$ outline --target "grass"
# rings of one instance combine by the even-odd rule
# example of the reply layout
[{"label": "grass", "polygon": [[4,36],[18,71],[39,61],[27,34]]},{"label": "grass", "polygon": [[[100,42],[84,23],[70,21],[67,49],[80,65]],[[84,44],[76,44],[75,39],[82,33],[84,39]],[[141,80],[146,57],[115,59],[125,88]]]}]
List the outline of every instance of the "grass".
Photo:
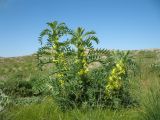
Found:
[{"label": "grass", "polygon": [[160,120],[160,79],[153,79],[155,80],[146,92],[144,90],[144,94],[141,96],[146,99],[141,99],[142,112],[141,110],[140,114],[141,112],[141,119],[144,120]]},{"label": "grass", "polygon": [[[139,100],[139,106],[134,108],[130,108],[125,109],[123,108],[119,110],[102,109],[96,108],[98,109],[76,109],[63,112],[57,106],[50,97],[45,98],[41,103],[35,103],[27,105],[11,105],[5,110],[0,113],[1,120],[160,120],[160,72],[159,74],[160,68],[154,69],[155,68],[150,66],[153,64],[160,65],[160,52],[156,51],[132,51],[132,54],[136,61],[140,69],[135,76],[132,76],[130,81],[131,85],[131,92],[135,99]],[[8,86],[9,84],[13,85],[16,80],[22,80],[27,81],[38,74],[43,75],[48,73],[48,71],[44,71],[42,72],[37,69],[36,64],[36,60],[34,55],[30,56],[21,57],[13,58],[0,58],[0,83],[7,82]]]},{"label": "grass", "polygon": [[[63,112],[60,110],[59,109],[57,105],[56,106],[52,99],[48,98],[47,98],[40,104],[34,104],[26,106],[18,106],[14,107],[9,110],[10,112],[8,118],[10,120],[99,120],[134,120],[137,118],[137,114],[138,115],[136,110],[132,109],[114,110],[104,109],[106,110],[100,109],[81,109],[76,109],[69,111]],[[5,118],[3,119],[5,120]]]}]

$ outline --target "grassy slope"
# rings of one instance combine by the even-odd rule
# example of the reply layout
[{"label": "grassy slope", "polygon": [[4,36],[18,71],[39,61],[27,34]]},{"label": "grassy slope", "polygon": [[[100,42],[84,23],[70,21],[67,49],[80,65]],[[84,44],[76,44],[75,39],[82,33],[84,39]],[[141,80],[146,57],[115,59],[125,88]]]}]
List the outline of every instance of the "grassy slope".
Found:
[{"label": "grassy slope", "polygon": [[[100,110],[94,110],[83,112],[85,111],[75,110],[65,113],[60,112],[54,103],[51,102],[50,99],[46,99],[45,102],[39,105],[22,106],[17,108],[13,108],[11,111],[12,119],[16,119],[17,120],[23,118],[23,120],[34,120],[32,119],[39,120],[46,119],[50,120],[54,119],[75,120],[98,120],[96,119],[105,120],[107,119],[112,120],[134,120],[139,118],[139,111],[143,112],[143,108],[139,110],[139,108],[137,109],[130,109],[118,111]],[[155,63],[160,65],[160,50],[147,50],[149,51],[143,50],[145,51],[133,51],[131,52],[133,56],[137,62],[140,67],[140,72],[136,75],[137,76],[132,78],[131,82],[132,86],[132,92],[135,97],[140,100],[142,104],[147,102],[145,101],[148,100],[148,92],[150,88],[154,88],[155,92],[158,84],[154,84],[159,82],[160,80],[160,67],[152,68],[150,66]],[[42,74],[38,69],[36,66],[36,58],[33,54],[32,56],[28,56],[13,58],[0,58],[0,80],[3,81],[7,80],[11,81],[15,79],[25,80],[29,80],[31,76],[33,76],[37,74],[38,73]]]},{"label": "grassy slope", "polygon": [[15,76],[20,77],[20,75],[23,79],[23,77],[26,78],[30,76],[30,74],[32,74],[36,72],[37,70],[35,62],[36,60],[34,56],[25,56],[23,57],[4,58],[0,58],[0,80],[5,80],[12,77],[17,77]]}]

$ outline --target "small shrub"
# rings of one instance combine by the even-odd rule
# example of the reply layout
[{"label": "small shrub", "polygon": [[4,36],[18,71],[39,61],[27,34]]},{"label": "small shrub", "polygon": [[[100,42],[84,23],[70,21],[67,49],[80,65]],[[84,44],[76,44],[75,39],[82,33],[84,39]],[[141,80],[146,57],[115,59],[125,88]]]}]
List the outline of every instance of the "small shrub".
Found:
[{"label": "small shrub", "polygon": [[3,109],[4,111],[4,109],[10,102],[9,97],[3,93],[1,89],[0,90],[0,113]]},{"label": "small shrub", "polygon": [[32,86],[32,92],[34,96],[36,96],[45,95],[45,96],[50,94],[53,88],[52,87],[50,84],[50,82],[49,78],[45,75],[36,74],[30,78],[30,82]]},{"label": "small shrub", "polygon": [[29,79],[19,79],[19,77],[12,78],[12,77],[7,80],[3,81],[0,81],[0,87],[5,94],[9,96],[16,97],[26,97],[37,96],[47,94],[49,94],[50,90],[51,89],[49,85],[50,85],[49,82],[48,77],[47,77],[44,75],[40,75],[40,73],[39,73],[31,75]]}]

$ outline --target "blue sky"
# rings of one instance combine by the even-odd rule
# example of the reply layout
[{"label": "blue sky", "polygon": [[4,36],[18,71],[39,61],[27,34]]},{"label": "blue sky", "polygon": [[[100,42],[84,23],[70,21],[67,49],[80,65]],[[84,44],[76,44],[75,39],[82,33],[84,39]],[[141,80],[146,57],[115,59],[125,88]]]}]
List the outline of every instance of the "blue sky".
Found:
[{"label": "blue sky", "polygon": [[38,37],[40,32],[46,27],[46,23],[52,21],[56,20],[60,22],[65,22],[69,27],[74,29],[79,26],[86,28],[86,30],[95,30],[99,39],[100,39],[100,44],[95,47],[113,49],[135,49],[156,48],[160,48],[160,0],[0,0],[0,56],[6,56],[4,57],[13,56],[17,56],[28,55],[36,52],[39,46]]}]

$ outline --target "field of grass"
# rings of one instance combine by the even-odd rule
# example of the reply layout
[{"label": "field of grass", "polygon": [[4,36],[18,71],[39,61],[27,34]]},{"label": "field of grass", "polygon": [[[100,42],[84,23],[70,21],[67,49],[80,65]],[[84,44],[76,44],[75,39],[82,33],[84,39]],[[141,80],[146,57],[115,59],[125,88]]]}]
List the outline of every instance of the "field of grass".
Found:
[{"label": "field of grass", "polygon": [[32,91],[32,87],[20,87],[16,88],[18,83],[18,85],[31,86],[29,81],[33,81],[37,79],[45,78],[49,72],[48,69],[41,71],[38,68],[36,64],[37,63],[35,55],[21,57],[9,58],[0,58],[0,89],[4,90],[9,97],[14,103],[8,105],[5,109],[0,112],[0,119],[3,120],[160,120],[160,50],[156,49],[155,50],[151,50],[131,51],[131,54],[135,60],[139,68],[139,69],[135,75],[136,76],[132,76],[130,81],[131,87],[130,92],[134,98],[138,101],[138,105],[134,107],[128,108],[123,108],[114,110],[109,108],[105,109],[99,108],[92,109],[88,108],[75,109],[66,111],[61,111],[52,98],[47,93],[39,92]]}]

